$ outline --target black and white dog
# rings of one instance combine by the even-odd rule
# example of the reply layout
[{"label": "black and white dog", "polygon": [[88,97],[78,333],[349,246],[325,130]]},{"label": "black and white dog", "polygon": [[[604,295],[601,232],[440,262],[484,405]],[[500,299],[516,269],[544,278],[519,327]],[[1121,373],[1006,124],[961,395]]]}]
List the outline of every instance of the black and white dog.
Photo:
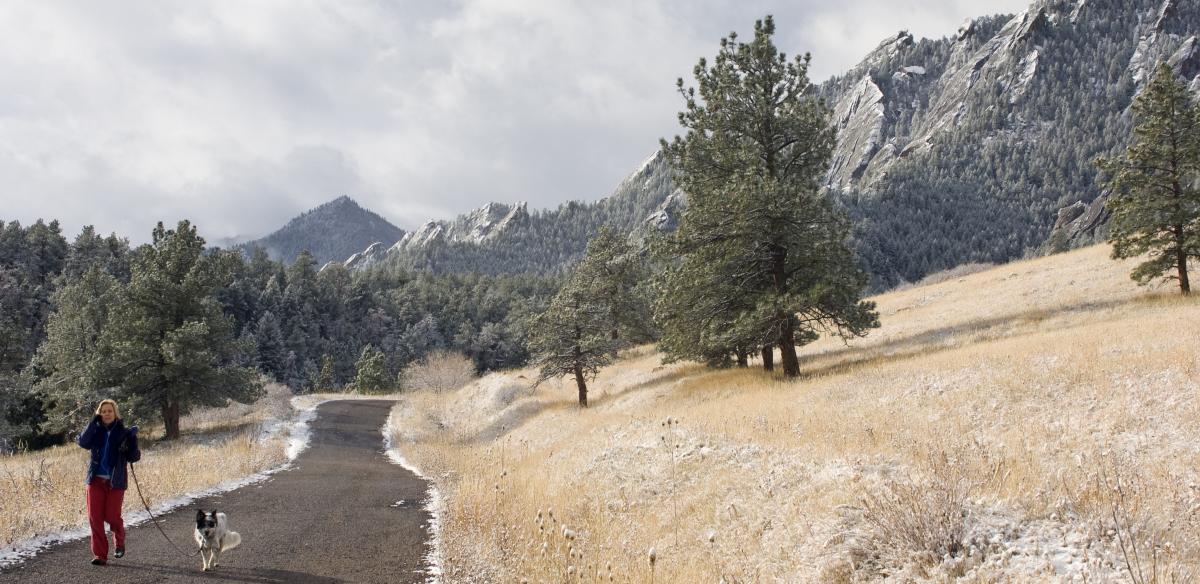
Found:
[{"label": "black and white dog", "polygon": [[230,550],[239,545],[241,541],[240,535],[236,532],[230,531],[225,513],[220,513],[216,511],[206,512],[202,510],[197,510],[196,519],[196,526],[194,537],[199,547],[203,572],[218,567],[221,552]]}]

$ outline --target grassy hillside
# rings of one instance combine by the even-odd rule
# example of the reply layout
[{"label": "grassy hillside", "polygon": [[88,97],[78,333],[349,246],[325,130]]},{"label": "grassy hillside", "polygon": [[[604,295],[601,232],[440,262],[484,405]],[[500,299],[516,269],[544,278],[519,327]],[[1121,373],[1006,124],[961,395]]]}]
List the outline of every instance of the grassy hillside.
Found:
[{"label": "grassy hillside", "polygon": [[663,365],[651,346],[631,351],[595,381],[591,409],[578,410],[568,383],[531,388],[532,370],[493,374],[453,393],[412,393],[394,411],[395,442],[406,456],[436,480],[445,499],[443,548],[448,582],[562,581],[567,574],[608,582],[846,582],[867,580],[999,582],[1128,581],[1130,567],[1147,581],[1152,570],[1174,570],[1188,582],[1186,570],[1200,560],[1200,401],[1200,300],[1179,299],[1169,288],[1139,288],[1127,277],[1131,264],[1108,260],[1108,247],[1097,246],[878,296],[883,328],[849,345],[823,340],[803,350],[803,378],[790,382],[755,369],[715,371],[690,364]]}]

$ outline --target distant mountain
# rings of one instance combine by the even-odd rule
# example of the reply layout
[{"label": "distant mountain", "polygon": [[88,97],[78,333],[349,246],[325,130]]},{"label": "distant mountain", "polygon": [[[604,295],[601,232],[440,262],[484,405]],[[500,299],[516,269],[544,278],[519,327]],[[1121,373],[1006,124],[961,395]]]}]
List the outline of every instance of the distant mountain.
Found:
[{"label": "distant mountain", "polygon": [[669,169],[661,153],[655,153],[621,183],[609,197],[593,203],[570,201],[555,209],[529,211],[526,203],[506,204],[493,202],[450,221],[430,221],[389,246],[382,239],[343,261],[349,269],[360,270],[382,264],[435,272],[512,273],[551,273],[562,270],[583,256],[588,241],[602,225],[637,238],[657,229],[673,228],[674,220],[661,217],[673,188]]},{"label": "distant mountain", "polygon": [[263,238],[236,246],[248,254],[256,247],[262,247],[273,259],[291,263],[303,249],[310,250],[319,265],[331,260],[342,260],[377,241],[396,241],[404,236],[405,232],[371,211],[364,209],[346,195],[305,212],[289,221],[284,227]]},{"label": "distant mountain", "polygon": [[[1022,14],[975,17],[944,38],[918,40],[904,30],[884,40],[854,68],[815,87],[830,108],[839,136],[824,185],[854,220],[854,243],[876,291],[966,262],[999,262],[1088,244],[1103,238],[1108,218],[1093,159],[1121,151],[1131,128],[1130,106],[1155,63],[1165,61],[1198,92],[1200,83],[1200,0],[1036,0]],[[552,210],[530,212],[522,205],[491,204],[450,222],[430,222],[395,245],[381,243],[356,257],[358,268],[387,262],[413,269],[460,272],[555,272],[579,258],[594,231],[605,224],[641,240],[652,231],[673,229],[686,205],[686,196],[674,189],[666,161],[656,154],[630,175],[610,197],[595,203],[570,202]]]},{"label": "distant mountain", "polygon": [[1027,255],[1084,245],[1103,238],[1107,216],[1093,159],[1122,150],[1132,125],[1128,109],[1155,63],[1163,59],[1195,89],[1200,88],[1200,55],[1196,36],[1200,31],[1200,0],[1038,0],[1016,16],[988,16],[966,21],[952,37],[916,40],[904,31],[884,41],[856,67],[820,86],[819,91],[833,109],[839,137],[826,183],[855,219],[856,244],[879,289],[967,262],[1001,262]]}]

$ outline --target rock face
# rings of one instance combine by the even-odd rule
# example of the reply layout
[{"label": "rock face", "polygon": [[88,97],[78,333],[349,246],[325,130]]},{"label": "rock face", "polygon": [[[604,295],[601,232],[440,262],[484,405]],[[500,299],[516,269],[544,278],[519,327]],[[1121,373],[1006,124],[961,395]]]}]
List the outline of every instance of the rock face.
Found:
[{"label": "rock face", "polygon": [[474,210],[451,221],[429,221],[416,230],[407,234],[393,245],[388,253],[397,253],[442,242],[456,242],[479,244],[493,239],[510,227],[528,220],[529,216],[526,203],[522,202],[512,205],[490,202],[484,206]]},{"label": "rock face", "polygon": [[939,137],[978,113],[971,108],[979,95],[995,91],[1002,92],[1011,104],[1024,99],[1040,71],[1039,37],[1061,17],[1047,7],[1056,0],[1042,0],[996,29],[995,25],[983,26],[978,19],[965,22],[954,37],[944,62],[913,62],[922,54],[910,34],[903,32],[883,42],[842,79],[853,77],[853,84],[841,83],[845,89],[825,89],[825,95],[835,98],[834,121],[840,134],[826,178],[826,185],[837,190],[871,190],[897,160],[929,150]]},{"label": "rock face", "polygon": [[1078,201],[1059,210],[1056,222],[1048,239],[1049,251],[1060,251],[1093,243],[1101,239],[1104,234],[1104,227],[1111,215],[1105,206],[1108,199],[1108,193],[1104,193],[1088,204]]},{"label": "rock face", "polygon": [[1200,60],[1197,56],[1195,31],[1187,26],[1188,19],[1197,9],[1193,0],[1164,0],[1155,12],[1138,15],[1144,20],[1139,29],[1139,41],[1127,68],[1128,72],[1139,89],[1144,86],[1158,61],[1166,61],[1178,75],[1190,80],[1193,92],[1200,88]]},{"label": "rock face", "polygon": [[886,164],[892,152],[876,157],[882,145],[883,130],[886,119],[883,93],[868,75],[864,75],[851,92],[839,101],[834,111],[834,123],[837,129],[838,143],[831,160],[826,182],[832,188],[840,190],[860,179],[873,161],[878,165]]},{"label": "rock face", "polygon": [[351,256],[344,262],[345,268],[353,270],[364,269],[379,263],[384,259],[386,253],[386,249],[381,241],[372,244],[364,251]]}]

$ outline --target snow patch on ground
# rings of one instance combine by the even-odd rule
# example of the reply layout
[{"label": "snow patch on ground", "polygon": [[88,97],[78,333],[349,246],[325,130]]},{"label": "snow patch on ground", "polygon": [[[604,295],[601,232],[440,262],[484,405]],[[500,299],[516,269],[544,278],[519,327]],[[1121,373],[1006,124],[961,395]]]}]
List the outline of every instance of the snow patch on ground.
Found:
[{"label": "snow patch on ground", "polygon": [[425,508],[430,514],[431,518],[428,528],[430,534],[429,549],[424,558],[429,563],[427,584],[440,584],[443,572],[442,559],[443,555],[441,523],[445,508],[444,501],[434,481],[430,480],[422,471],[405,458],[393,442],[393,436],[398,430],[393,423],[393,416],[389,415],[387,422],[382,431],[384,438],[386,453],[389,459],[395,464],[411,472],[426,481],[429,485]]}]

